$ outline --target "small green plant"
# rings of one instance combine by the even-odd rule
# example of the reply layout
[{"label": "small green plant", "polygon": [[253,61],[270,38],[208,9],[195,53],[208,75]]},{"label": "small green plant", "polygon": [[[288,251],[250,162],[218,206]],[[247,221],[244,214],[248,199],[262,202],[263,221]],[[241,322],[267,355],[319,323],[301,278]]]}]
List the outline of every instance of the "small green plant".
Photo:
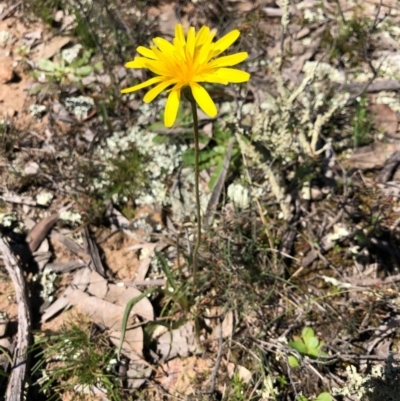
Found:
[{"label": "small green plant", "polygon": [[[313,329],[309,327],[305,327],[302,331],[301,336],[293,336],[294,341],[291,341],[288,343],[290,347],[294,349],[304,356],[308,356],[312,358],[316,358],[325,357],[329,355],[320,349],[324,346],[324,342],[319,340],[315,335]],[[290,355],[288,359],[289,364],[292,368],[300,366],[299,360],[294,356]]]},{"label": "small green plant", "polygon": [[96,221],[102,218],[107,203],[110,199],[129,216],[133,217],[135,206],[134,201],[137,194],[146,187],[148,181],[144,169],[145,157],[140,154],[136,149],[131,146],[126,150],[122,150],[112,158],[105,161],[99,160],[97,155],[88,161],[84,161],[77,168],[79,175],[78,180],[80,184],[78,188],[78,192],[74,197],[87,216],[89,221]]},{"label": "small green plant", "polygon": [[246,385],[241,377],[235,373],[233,376],[232,381],[232,388],[231,390],[229,399],[233,401],[243,401],[247,400],[246,393],[245,391]]},{"label": "small green plant", "polygon": [[47,80],[53,80],[62,84],[69,81],[77,81],[90,74],[94,71],[100,71],[102,68],[102,63],[100,62],[93,64],[90,62],[92,53],[89,49],[82,52],[81,56],[70,62],[62,58],[58,62],[45,59],[40,59],[38,63],[38,71],[36,71],[32,74],[36,77],[43,73]]},{"label": "small green plant", "polygon": [[350,20],[339,22],[339,30],[338,34],[333,34],[330,27],[327,27],[322,37],[321,46],[329,50],[330,52],[330,61],[333,62],[340,58],[345,58],[350,67],[354,67],[364,60],[365,50],[368,46],[368,41],[370,37],[373,23],[371,20],[365,17],[360,9],[355,9],[355,10]]},{"label": "small green plant", "polygon": [[[333,401],[333,399],[330,393],[326,392],[322,392],[324,393],[320,393],[314,401]],[[299,395],[296,401],[309,401],[309,399],[303,395]]]},{"label": "small green plant", "polygon": [[[213,137],[213,139],[202,135],[199,141],[206,145],[200,152],[199,157],[199,167],[201,171],[208,168],[215,168],[211,175],[209,185],[210,189],[213,188],[223,168],[226,153],[229,142],[232,137],[232,133],[228,130],[223,130],[217,123]],[[240,164],[240,150],[238,146],[234,146],[231,157],[230,168],[234,170],[237,169]],[[185,165],[189,166],[193,166],[195,157],[193,149],[189,149],[183,154],[182,158]]]},{"label": "small green plant", "polygon": [[359,99],[358,98],[355,110],[355,115],[353,121],[354,128],[353,129],[353,143],[354,147],[356,147],[367,144],[369,141],[369,134],[371,130],[372,125],[370,120],[368,117],[368,108],[367,110],[368,100],[364,97],[363,97]]},{"label": "small green plant", "polygon": [[33,375],[41,375],[36,383],[40,386],[40,392],[47,394],[54,394],[54,397],[74,393],[74,399],[87,399],[87,394],[96,389],[101,391],[107,396],[109,400],[118,401],[122,400],[120,393],[120,382],[113,372],[116,362],[115,351],[110,348],[106,336],[97,333],[86,323],[83,328],[71,323],[64,331],[56,335],[48,336],[41,333],[35,339],[33,350],[39,360],[33,368]]}]

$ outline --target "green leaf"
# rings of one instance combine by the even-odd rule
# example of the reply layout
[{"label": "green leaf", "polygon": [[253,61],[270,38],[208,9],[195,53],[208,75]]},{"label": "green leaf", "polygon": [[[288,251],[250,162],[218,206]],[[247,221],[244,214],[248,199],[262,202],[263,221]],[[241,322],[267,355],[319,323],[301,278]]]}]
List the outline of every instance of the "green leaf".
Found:
[{"label": "green leaf", "polygon": [[309,327],[304,327],[302,331],[302,335],[301,335],[305,343],[307,343],[307,339],[309,339],[315,337],[315,334],[313,329]]},{"label": "green leaf", "polygon": [[299,341],[291,341],[293,342],[289,342],[288,345],[299,352],[300,353],[304,355],[308,354],[307,353],[307,348],[305,344],[303,342]]},{"label": "green leaf", "polygon": [[94,70],[98,72],[101,72],[103,69],[103,63],[104,62],[100,61],[94,64]]},{"label": "green leaf", "polygon": [[38,63],[38,69],[48,72],[52,72],[56,70],[56,66],[52,61],[45,59],[40,59]]},{"label": "green leaf", "polygon": [[297,358],[292,355],[291,354],[288,358],[288,362],[290,367],[293,368],[299,367],[300,365],[300,364]]},{"label": "green leaf", "polygon": [[[166,135],[161,135],[157,134],[153,139],[153,143],[156,144],[163,144],[168,143],[169,139]],[[150,129],[158,129],[153,127],[153,128]],[[156,124],[151,124],[154,125]],[[160,128],[159,126],[158,128]]]},{"label": "green leaf", "polygon": [[129,301],[126,306],[123,317],[121,330],[120,343],[117,350],[117,359],[120,360],[120,357],[127,326],[129,316],[132,309],[138,302],[146,297],[150,294],[159,290],[155,287],[148,289],[138,296]]},{"label": "green leaf", "polygon": [[225,155],[226,151],[226,146],[224,146],[218,145],[220,146],[215,146],[213,149],[215,153],[222,155]]},{"label": "green leaf", "polygon": [[84,66],[75,69],[74,72],[75,75],[83,76],[87,76],[88,75],[93,71],[93,67],[91,66]]},{"label": "green leaf", "polygon": [[307,397],[303,396],[305,395],[300,394],[300,396],[299,394],[296,401],[308,401]]},{"label": "green leaf", "polygon": [[304,341],[306,345],[309,350],[311,349],[318,348],[319,342],[318,338],[314,337],[310,337],[312,338],[305,338]]},{"label": "green leaf", "polygon": [[210,190],[212,190],[220,175],[224,165],[224,159],[221,159],[215,169],[210,178],[209,185]]},{"label": "green leaf", "polygon": [[321,392],[315,400],[316,401],[333,401],[333,399],[329,392],[323,392],[322,394]]},{"label": "green leaf", "polygon": [[189,149],[183,153],[182,156],[182,160],[184,164],[185,165],[187,166],[194,165],[194,151],[191,149]]},{"label": "green leaf", "polygon": [[163,255],[159,252],[155,251],[155,254],[161,264],[161,268],[167,278],[167,282],[169,286],[173,288],[174,292],[177,288],[177,285],[174,279],[172,270],[170,268],[167,261]]}]

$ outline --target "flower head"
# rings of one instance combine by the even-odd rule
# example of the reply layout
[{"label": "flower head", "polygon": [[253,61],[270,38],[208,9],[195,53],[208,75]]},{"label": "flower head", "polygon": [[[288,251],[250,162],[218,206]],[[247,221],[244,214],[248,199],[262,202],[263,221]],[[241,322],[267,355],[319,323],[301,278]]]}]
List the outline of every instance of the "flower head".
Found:
[{"label": "flower head", "polygon": [[217,109],[212,99],[207,91],[199,82],[227,84],[232,83],[241,83],[249,80],[250,74],[240,70],[229,68],[245,60],[248,56],[247,51],[217,58],[222,53],[236,41],[240,34],[239,30],[234,30],[213,43],[216,32],[205,25],[196,33],[195,28],[190,26],[186,38],[181,24],[177,24],[175,28],[175,36],[172,43],[160,37],[153,38],[154,45],[149,48],[139,46],[136,51],[141,55],[124,65],[128,68],[146,68],[153,72],[156,76],[140,84],[122,90],[121,93],[129,93],[156,84],[153,88],[146,93],[143,99],[145,103],[151,102],[163,91],[171,86],[166,104],[164,122],[167,127],[171,127],[175,121],[179,106],[182,88],[189,87],[197,103],[204,113],[213,118],[217,115]]}]

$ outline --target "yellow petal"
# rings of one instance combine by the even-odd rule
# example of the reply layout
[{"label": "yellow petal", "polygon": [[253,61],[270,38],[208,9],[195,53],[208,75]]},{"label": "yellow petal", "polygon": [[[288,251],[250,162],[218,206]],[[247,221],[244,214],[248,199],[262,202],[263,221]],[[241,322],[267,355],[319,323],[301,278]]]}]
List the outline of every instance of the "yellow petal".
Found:
[{"label": "yellow petal", "polygon": [[243,61],[248,57],[248,53],[246,52],[241,52],[239,53],[234,54],[227,56],[221,57],[217,59],[211,61],[207,66],[209,68],[216,68],[220,67],[233,66]]},{"label": "yellow petal", "polygon": [[149,68],[148,69],[156,74],[161,75],[167,76],[171,75],[171,71],[168,69],[166,64],[160,61],[153,60],[149,60],[147,59],[145,64],[145,68]]},{"label": "yellow petal", "polygon": [[250,74],[244,71],[238,70],[239,69],[223,68],[219,68],[216,73],[220,78],[225,80],[229,82],[230,83],[240,83],[247,82],[250,78]]},{"label": "yellow petal", "polygon": [[229,83],[224,76],[220,76],[216,73],[212,73],[210,74],[204,74],[196,76],[193,80],[195,82],[201,82],[214,83],[226,85]]},{"label": "yellow petal", "polygon": [[234,43],[240,35],[240,34],[239,30],[234,30],[224,36],[216,42],[215,43],[214,49],[215,53],[214,56],[218,55],[224,51]]},{"label": "yellow petal", "polygon": [[170,42],[163,38],[159,37],[155,38],[154,37],[153,41],[160,50],[167,55],[170,56],[175,50],[174,46]]},{"label": "yellow petal", "polygon": [[153,46],[151,46],[152,51],[153,51],[157,58],[157,62],[158,60],[164,67],[169,68],[171,67],[171,60],[173,63],[173,54],[166,54],[158,49],[157,47]]},{"label": "yellow petal", "polygon": [[125,67],[128,68],[146,68],[144,63],[148,61],[149,60],[143,57],[135,57],[135,59],[126,63],[125,62]]},{"label": "yellow petal", "polygon": [[205,63],[211,58],[211,54],[210,53],[212,48],[212,44],[210,43],[204,43],[201,47],[199,51],[197,56],[197,60],[196,60],[198,65],[201,65]]},{"label": "yellow petal", "polygon": [[[177,24],[175,27],[175,36],[176,42],[180,44],[182,46],[184,46],[186,43],[185,37],[182,25],[181,24]],[[175,44],[175,39],[174,42]]]},{"label": "yellow petal", "polygon": [[143,99],[144,103],[149,103],[155,99],[159,94],[169,86],[177,82],[177,79],[172,79],[174,80],[170,80],[163,82],[162,82],[148,91],[145,95]]},{"label": "yellow petal", "polygon": [[199,31],[197,35],[196,36],[196,47],[202,45],[205,41],[210,32],[210,28],[206,26],[203,26]]},{"label": "yellow petal", "polygon": [[136,50],[137,52],[143,56],[148,57],[146,58],[156,59],[156,57],[152,50],[149,49],[143,46],[139,46]]},{"label": "yellow petal", "polygon": [[187,48],[187,53],[192,57],[193,57],[196,41],[195,29],[194,27],[190,27],[188,32],[186,50]]},{"label": "yellow petal", "polygon": [[208,93],[203,87],[198,84],[194,82],[191,82],[190,85],[192,92],[193,96],[195,99],[197,103],[204,113],[211,117],[215,117],[217,114],[217,109],[212,99]]},{"label": "yellow petal", "polygon": [[132,87],[126,88],[121,90],[121,93],[128,93],[136,91],[143,88],[159,82],[164,78],[160,77],[154,77],[140,84],[136,85]]},{"label": "yellow petal", "polygon": [[176,119],[177,113],[179,108],[180,98],[180,89],[173,88],[170,93],[167,99],[167,101],[165,109],[164,122],[166,127],[172,127]]}]

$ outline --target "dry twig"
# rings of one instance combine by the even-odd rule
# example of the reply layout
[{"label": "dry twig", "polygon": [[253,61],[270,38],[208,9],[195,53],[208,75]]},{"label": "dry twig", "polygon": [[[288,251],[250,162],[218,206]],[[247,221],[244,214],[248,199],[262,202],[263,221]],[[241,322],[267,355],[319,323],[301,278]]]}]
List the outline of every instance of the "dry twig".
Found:
[{"label": "dry twig", "polygon": [[8,242],[1,235],[0,240],[0,248],[7,271],[11,278],[14,286],[16,296],[16,300],[18,304],[18,323],[17,344],[14,351],[13,361],[13,365],[6,392],[6,401],[21,401],[25,399],[24,394],[27,373],[28,357],[28,349],[30,342],[31,318],[28,306],[28,300],[22,268],[20,262],[15,256]]}]

